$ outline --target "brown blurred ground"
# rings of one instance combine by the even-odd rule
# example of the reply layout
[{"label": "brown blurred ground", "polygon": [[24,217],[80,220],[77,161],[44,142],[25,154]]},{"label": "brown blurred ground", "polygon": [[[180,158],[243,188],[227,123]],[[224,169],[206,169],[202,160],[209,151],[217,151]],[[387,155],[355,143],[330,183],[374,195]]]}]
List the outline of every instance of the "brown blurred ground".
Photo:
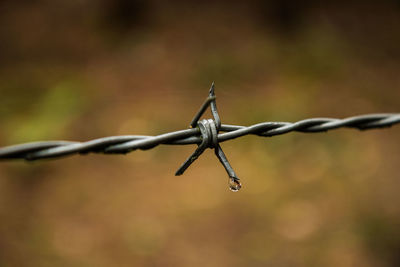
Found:
[{"label": "brown blurred ground", "polygon": [[[232,2],[152,1],[56,1],[39,0],[35,1],[1,1],[0,6],[0,146],[39,140],[84,140],[118,134],[157,134],[186,127],[206,95],[211,82],[215,80],[219,108],[223,122],[242,125],[265,121],[293,121],[310,117],[339,117],[378,112],[399,112],[400,84],[400,5],[398,1],[340,3],[309,1]],[[181,177],[173,176],[175,170],[195,147],[159,147],[122,156],[90,155],[30,163],[22,162],[0,162],[0,266],[400,266],[400,227],[399,186],[400,130],[398,126],[390,129],[369,131],[339,130],[323,134],[307,134],[293,133],[268,139],[245,137],[221,145],[245,186],[238,194],[228,191],[226,174],[211,152],[206,153]]]}]

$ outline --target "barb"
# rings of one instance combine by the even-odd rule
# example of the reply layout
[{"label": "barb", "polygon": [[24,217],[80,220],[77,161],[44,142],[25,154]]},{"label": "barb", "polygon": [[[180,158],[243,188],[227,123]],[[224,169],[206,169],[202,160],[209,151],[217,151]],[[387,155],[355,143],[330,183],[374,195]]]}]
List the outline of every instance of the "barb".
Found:
[{"label": "barb", "polygon": [[[316,133],[341,128],[353,128],[361,130],[388,127],[400,123],[400,113],[369,114],[342,119],[328,118],[311,118],[292,123],[288,122],[264,122],[248,126],[222,124],[217,111],[214,89],[214,82],[212,84],[209,95],[193,119],[188,129],[171,132],[155,136],[135,135],[114,136],[101,138],[85,142],[59,141],[46,141],[29,143],[0,148],[0,160],[19,159],[34,160],[60,157],[75,154],[101,153],[108,154],[124,154],[138,149],[143,150],[150,149],[162,144],[169,145],[186,145],[197,144],[198,148],[182,165],[175,174],[180,175],[208,148],[214,149],[216,155],[228,173],[230,189],[235,192],[240,189],[241,185],[239,180],[228,161],[219,143],[247,135],[255,135],[263,137],[270,137],[293,132]],[[200,118],[210,105],[214,119],[204,120],[199,121]]]}]

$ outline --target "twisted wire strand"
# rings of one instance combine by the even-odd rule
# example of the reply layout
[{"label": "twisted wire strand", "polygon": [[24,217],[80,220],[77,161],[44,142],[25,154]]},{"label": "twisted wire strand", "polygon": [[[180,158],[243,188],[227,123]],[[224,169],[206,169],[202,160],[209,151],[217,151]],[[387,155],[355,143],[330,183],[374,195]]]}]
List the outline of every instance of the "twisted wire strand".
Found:
[{"label": "twisted wire strand", "polygon": [[[0,160],[16,159],[35,160],[46,158],[53,158],[75,154],[99,153],[112,154],[124,154],[137,149],[145,150],[150,149],[162,144],[171,145],[179,145],[200,144],[202,140],[201,134],[199,128],[191,128],[167,133],[155,136],[137,135],[114,136],[101,138],[84,142],[62,141],[46,141],[29,143],[0,148]],[[247,126],[221,124],[219,133],[217,138],[219,143],[247,135],[255,135],[265,137],[270,137],[295,131],[309,133],[323,132],[334,129],[341,128],[355,128],[361,130],[388,127],[395,124],[400,123],[400,113],[389,113],[387,114],[370,114],[351,117],[343,119],[325,118],[311,118],[292,123],[288,122],[265,122]]]}]

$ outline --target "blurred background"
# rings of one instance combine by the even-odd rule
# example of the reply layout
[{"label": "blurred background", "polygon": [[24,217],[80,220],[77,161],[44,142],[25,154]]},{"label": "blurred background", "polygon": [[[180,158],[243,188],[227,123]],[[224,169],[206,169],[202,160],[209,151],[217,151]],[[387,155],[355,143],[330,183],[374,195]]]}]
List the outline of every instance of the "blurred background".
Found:
[{"label": "blurred background", "polygon": [[[366,113],[399,112],[400,86],[400,2],[387,0],[350,2],[334,1],[203,1],[77,0],[73,1],[23,0],[0,2],[0,146],[40,140],[88,140],[105,136],[134,134],[153,135],[186,128],[206,96],[212,81],[216,83],[217,102],[223,123],[247,125],[263,121],[294,121],[312,117],[344,117]],[[138,151],[125,155],[103,155],[73,156],[62,159],[33,162],[0,162],[0,266],[400,266],[400,215],[399,198],[400,126],[388,129],[365,131],[346,129],[317,134],[293,133],[266,139],[249,136],[223,143],[222,147],[244,186],[237,194],[228,190],[226,172],[210,150],[205,152],[183,176],[175,177],[174,172],[196,146],[162,146],[146,151]]]}]

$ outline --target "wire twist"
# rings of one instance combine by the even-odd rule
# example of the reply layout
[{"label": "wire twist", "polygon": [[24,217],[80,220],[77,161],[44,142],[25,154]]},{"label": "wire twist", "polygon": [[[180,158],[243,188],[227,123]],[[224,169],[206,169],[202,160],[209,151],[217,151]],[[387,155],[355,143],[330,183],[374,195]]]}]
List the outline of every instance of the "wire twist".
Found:
[{"label": "wire twist", "polygon": [[[388,127],[400,123],[400,113],[367,114],[343,119],[327,118],[311,118],[292,123],[288,122],[264,122],[248,126],[222,124],[217,110],[214,89],[214,82],[212,84],[209,95],[191,122],[189,129],[175,131],[155,136],[137,135],[111,136],[83,142],[63,141],[47,141],[27,143],[0,148],[0,160],[20,159],[31,160],[60,157],[75,154],[101,153],[108,154],[124,154],[138,149],[143,150],[150,149],[162,144],[169,145],[184,145],[197,144],[198,148],[182,165],[175,174],[180,175],[208,148],[214,149],[216,155],[228,173],[231,191],[238,191],[241,186],[239,179],[233,170],[220,146],[220,143],[246,135],[255,135],[263,137],[270,137],[291,132],[299,132],[310,133],[323,132],[339,128],[353,128],[361,130]],[[209,106],[214,119],[198,121]]]}]

